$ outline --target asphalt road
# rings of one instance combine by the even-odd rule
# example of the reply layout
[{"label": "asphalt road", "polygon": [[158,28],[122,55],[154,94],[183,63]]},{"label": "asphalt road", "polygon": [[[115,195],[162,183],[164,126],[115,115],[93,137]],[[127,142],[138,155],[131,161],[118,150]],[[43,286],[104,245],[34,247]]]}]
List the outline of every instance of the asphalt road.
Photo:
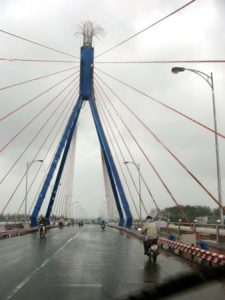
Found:
[{"label": "asphalt road", "polygon": [[[187,262],[164,252],[159,255],[157,265],[151,265],[147,257],[143,255],[142,245],[138,240],[116,230],[109,228],[102,232],[100,227],[96,225],[86,225],[80,229],[76,227],[66,227],[62,229],[54,229],[48,232],[46,240],[40,240],[37,233],[0,241],[0,300],[10,299],[23,300],[28,299],[37,300],[42,299],[53,300],[87,300],[119,299],[127,295],[135,294],[141,290],[163,282],[173,276],[193,271],[192,266]],[[186,299],[190,300],[201,299],[207,300],[215,299],[219,300],[225,299],[225,284],[217,282],[202,289],[167,298],[171,300]]]}]

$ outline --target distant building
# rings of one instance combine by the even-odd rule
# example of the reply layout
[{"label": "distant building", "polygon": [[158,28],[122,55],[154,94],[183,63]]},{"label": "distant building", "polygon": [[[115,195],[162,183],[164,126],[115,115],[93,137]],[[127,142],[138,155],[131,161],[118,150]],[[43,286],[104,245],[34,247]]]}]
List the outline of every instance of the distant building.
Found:
[{"label": "distant building", "polygon": [[156,209],[152,209],[151,211],[150,209],[149,215],[154,218],[156,218],[158,214],[158,210]]},{"label": "distant building", "polygon": [[205,217],[196,217],[197,222],[201,224],[207,224],[208,222],[208,216],[203,216]]}]

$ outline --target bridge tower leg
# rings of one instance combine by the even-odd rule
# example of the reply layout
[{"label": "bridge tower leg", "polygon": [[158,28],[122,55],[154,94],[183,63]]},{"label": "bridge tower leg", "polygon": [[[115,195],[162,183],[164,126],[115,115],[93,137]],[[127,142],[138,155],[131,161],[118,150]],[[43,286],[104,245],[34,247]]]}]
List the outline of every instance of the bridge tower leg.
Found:
[{"label": "bridge tower leg", "polygon": [[[71,142],[74,132],[83,101],[88,101],[90,106],[96,129],[106,166],[115,200],[120,220],[119,225],[124,226],[123,209],[126,214],[126,221],[125,226],[131,228],[133,218],[123,188],[121,181],[114,162],[106,136],[104,132],[95,102],[93,90],[93,80],[94,58],[94,50],[89,42],[86,39],[84,45],[81,49],[80,72],[80,94],[66,127],[60,142],[56,153],[38,198],[31,217],[31,226],[37,226],[37,218],[44,200],[52,178],[56,169],[58,163],[60,162],[60,164],[47,210],[46,215],[48,222],[50,217],[56,194],[67,157]],[[61,155],[62,155],[61,162],[60,159]],[[123,211],[121,207],[122,202]]]},{"label": "bridge tower leg", "polygon": [[[61,160],[61,164],[56,179],[53,190],[57,191],[62,172],[63,170],[71,142],[71,138],[74,132],[81,107],[83,102],[81,97],[79,97],[70,117],[65,129],[64,133],[61,139],[57,150],[45,180],[39,195],[31,216],[31,227],[37,226],[37,218],[41,208],[51,181],[62,153],[64,154]],[[47,217],[49,218],[52,206],[53,206],[55,196],[51,195],[51,199],[50,199],[47,211],[48,215]]]}]

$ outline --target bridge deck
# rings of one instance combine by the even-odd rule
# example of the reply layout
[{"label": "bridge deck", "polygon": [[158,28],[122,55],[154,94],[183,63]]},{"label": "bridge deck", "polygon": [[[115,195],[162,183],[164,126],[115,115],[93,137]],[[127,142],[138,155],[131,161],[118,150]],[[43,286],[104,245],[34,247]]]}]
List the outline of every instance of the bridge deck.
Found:
[{"label": "bridge deck", "polygon": [[[36,233],[20,237],[0,241],[0,283],[0,299],[33,299],[46,299],[51,300],[62,299],[66,300],[105,299],[114,299],[140,290],[164,281],[170,277],[185,272],[193,271],[191,265],[169,254],[161,253],[157,265],[149,265],[148,258],[143,255],[142,244],[137,240],[108,227],[103,233],[98,226],[85,226],[80,229],[76,227],[66,227],[62,229],[54,229],[48,232],[46,240],[40,240]],[[225,286],[217,283],[191,293],[177,296],[170,299],[203,299],[224,299],[225,291]]]}]

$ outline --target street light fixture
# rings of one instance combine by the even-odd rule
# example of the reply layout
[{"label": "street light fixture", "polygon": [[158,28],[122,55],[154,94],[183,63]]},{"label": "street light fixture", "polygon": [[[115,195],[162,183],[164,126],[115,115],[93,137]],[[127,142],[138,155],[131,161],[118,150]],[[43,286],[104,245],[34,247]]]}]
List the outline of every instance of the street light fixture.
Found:
[{"label": "street light fixture", "polygon": [[25,194],[25,213],[24,220],[25,218],[25,223],[26,225],[27,215],[27,206],[28,190],[28,172],[30,168],[33,163],[38,162],[42,163],[44,161],[42,160],[32,160],[34,161],[28,162],[26,164],[26,179]]},{"label": "street light fixture", "polygon": [[139,197],[139,216],[140,224],[142,223],[142,219],[141,204],[141,175],[140,168],[140,164],[132,161],[124,161],[124,164],[131,164],[135,165],[138,171],[139,178],[138,182],[139,180],[139,193],[138,191]]},{"label": "street light fixture", "polygon": [[170,70],[174,73],[177,74],[177,73],[185,71],[185,68],[183,67],[174,67]]},{"label": "street light fixture", "polygon": [[211,71],[210,75],[198,70],[181,67],[174,67],[170,70],[175,74],[176,74],[180,72],[187,71],[185,70],[192,72],[196,74],[202,78],[207,82],[211,89],[212,94],[213,114],[214,123],[215,139],[215,147],[216,157],[217,177],[217,182],[218,198],[220,205],[220,216],[221,224],[224,224],[223,215],[223,208],[222,189],[221,178],[220,163],[219,148],[217,132],[217,120],[216,113],[215,98],[214,87],[213,74]]}]

